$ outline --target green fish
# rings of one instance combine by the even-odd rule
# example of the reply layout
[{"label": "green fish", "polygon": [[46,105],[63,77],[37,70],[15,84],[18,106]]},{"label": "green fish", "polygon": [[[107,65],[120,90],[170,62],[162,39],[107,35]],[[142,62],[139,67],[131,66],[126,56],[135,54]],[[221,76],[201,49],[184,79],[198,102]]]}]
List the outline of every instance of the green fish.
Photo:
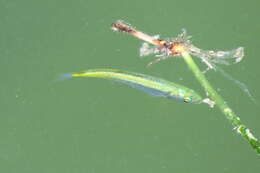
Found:
[{"label": "green fish", "polygon": [[155,77],[137,73],[130,72],[114,69],[91,69],[89,70],[83,71],[78,73],[74,73],[66,74],[65,77],[68,78],[85,78],[83,77],[92,78],[101,78],[110,80],[118,82],[132,87],[140,90],[153,96],[160,97],[164,97],[171,100],[175,100],[186,103],[192,103],[199,104],[203,102],[207,99],[202,99],[202,97],[193,90],[178,84],[162,79]]}]

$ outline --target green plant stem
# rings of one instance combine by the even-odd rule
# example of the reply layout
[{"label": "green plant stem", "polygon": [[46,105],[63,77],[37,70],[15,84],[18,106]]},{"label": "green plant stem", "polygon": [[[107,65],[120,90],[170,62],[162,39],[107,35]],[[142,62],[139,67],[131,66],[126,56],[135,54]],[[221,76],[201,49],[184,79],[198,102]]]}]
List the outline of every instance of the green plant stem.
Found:
[{"label": "green plant stem", "polygon": [[215,102],[216,105],[231,123],[235,130],[250,143],[252,147],[256,150],[259,155],[260,153],[260,144],[257,139],[258,138],[255,138],[251,132],[246,126],[242,124],[240,119],[232,110],[223,99],[216,91],[211,85],[207,79],[206,78],[204,74],[198,67],[193,60],[189,53],[185,52],[182,55],[185,61],[194,74],[197,79],[202,86],[205,90],[211,100]]}]

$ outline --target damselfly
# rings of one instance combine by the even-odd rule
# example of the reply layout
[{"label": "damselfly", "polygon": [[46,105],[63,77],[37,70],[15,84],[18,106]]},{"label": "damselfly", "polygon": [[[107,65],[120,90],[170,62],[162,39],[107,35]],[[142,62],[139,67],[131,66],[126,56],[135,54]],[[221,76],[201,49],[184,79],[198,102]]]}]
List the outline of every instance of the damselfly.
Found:
[{"label": "damselfly", "polygon": [[[129,24],[121,20],[117,20],[116,22],[112,24],[112,28],[114,31],[123,32],[127,33],[144,41],[146,41],[142,45],[140,49],[140,56],[146,56],[152,54],[156,54],[154,55],[158,58],[148,64],[150,66],[162,60],[179,56],[183,53],[186,52],[200,59],[207,67],[206,71],[212,69],[221,72],[225,77],[234,82],[254,101],[254,100],[246,85],[243,83],[235,79],[215,64],[223,64],[228,65],[239,62],[243,59],[244,55],[244,48],[242,47],[228,51],[223,51],[203,50],[193,45],[190,40],[191,36],[188,36],[186,31],[187,30],[183,29],[181,34],[179,34],[176,38],[168,39],[160,39],[159,35],[151,36],[140,31],[136,29]],[[153,45],[152,48],[149,44]]]}]

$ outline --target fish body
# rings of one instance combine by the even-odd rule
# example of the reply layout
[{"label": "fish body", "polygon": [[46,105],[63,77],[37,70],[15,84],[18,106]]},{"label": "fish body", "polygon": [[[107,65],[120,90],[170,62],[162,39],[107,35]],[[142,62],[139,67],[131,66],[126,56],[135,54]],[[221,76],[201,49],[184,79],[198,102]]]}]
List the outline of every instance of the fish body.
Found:
[{"label": "fish body", "polygon": [[171,100],[176,100],[181,102],[190,103],[195,103],[200,104],[198,103],[204,102],[203,101],[202,97],[193,90],[178,84],[162,79],[142,74],[124,71],[120,70],[112,69],[90,69],[92,70],[88,70],[77,73],[70,73],[69,76],[73,78],[82,78],[86,77],[91,78],[101,78],[110,80],[118,82],[127,85],[145,92],[151,95],[159,97],[164,97]]}]

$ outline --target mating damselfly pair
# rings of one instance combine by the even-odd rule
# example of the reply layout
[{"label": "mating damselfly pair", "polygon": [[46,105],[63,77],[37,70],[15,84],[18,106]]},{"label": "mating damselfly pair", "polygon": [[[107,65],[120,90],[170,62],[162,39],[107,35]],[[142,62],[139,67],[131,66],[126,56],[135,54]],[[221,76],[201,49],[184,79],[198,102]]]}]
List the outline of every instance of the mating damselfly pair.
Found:
[{"label": "mating damselfly pair", "polygon": [[[151,36],[147,34],[136,29],[129,24],[122,20],[118,20],[112,24],[112,29],[115,31],[127,33],[144,41],[146,41],[142,45],[140,49],[140,56],[146,56],[154,53],[157,58],[148,64],[148,67],[162,60],[179,56],[183,53],[188,53],[200,59],[207,67],[206,71],[208,70],[212,70],[221,72],[225,77],[234,82],[249,96],[251,100],[255,101],[253,97],[245,84],[235,79],[215,64],[223,64],[228,65],[239,62],[243,59],[244,55],[244,48],[242,47],[228,51],[223,51],[203,50],[193,45],[190,40],[191,36],[188,36],[186,31],[187,30],[183,29],[181,34],[179,34],[176,38],[170,39],[160,39],[159,35]],[[152,48],[149,44],[153,45]]]}]

